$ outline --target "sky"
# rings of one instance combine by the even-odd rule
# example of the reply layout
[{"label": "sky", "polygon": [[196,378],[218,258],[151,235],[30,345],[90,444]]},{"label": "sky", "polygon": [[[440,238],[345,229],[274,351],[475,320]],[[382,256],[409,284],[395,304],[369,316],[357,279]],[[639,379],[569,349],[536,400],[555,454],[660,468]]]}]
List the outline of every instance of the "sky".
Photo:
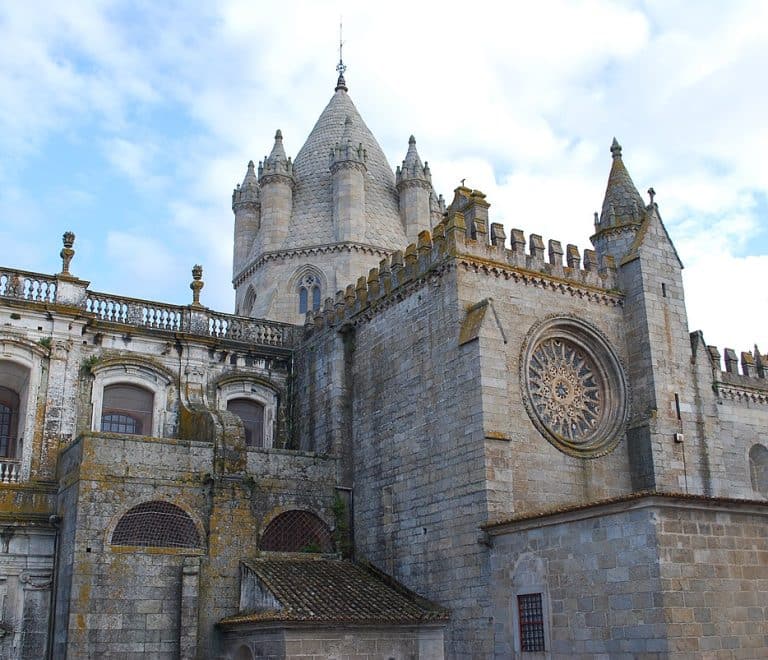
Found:
[{"label": "sky", "polygon": [[280,127],[288,154],[295,156],[334,91],[340,16],[344,24],[344,58],[350,95],[393,167],[405,157],[409,134],[415,134],[421,159],[429,161],[435,189],[449,200],[460,181],[487,194],[492,221],[589,249],[594,211],[600,209],[611,162],[609,147],[614,134],[623,146],[624,161],[642,196],[653,185],[660,213],[683,261],[690,330],[703,330],[708,345],[768,351],[768,121],[768,84],[768,2],[601,1],[477,2],[265,2],[261,0],[222,0],[215,2],[0,1],[0,231],[5,265],[49,274],[60,271],[61,234],[68,229],[77,233],[72,273],[90,282],[92,290],[181,304],[191,303],[190,270],[195,262],[204,265],[202,303],[220,311],[233,312],[231,191],[244,176],[248,160],[265,157]]}]

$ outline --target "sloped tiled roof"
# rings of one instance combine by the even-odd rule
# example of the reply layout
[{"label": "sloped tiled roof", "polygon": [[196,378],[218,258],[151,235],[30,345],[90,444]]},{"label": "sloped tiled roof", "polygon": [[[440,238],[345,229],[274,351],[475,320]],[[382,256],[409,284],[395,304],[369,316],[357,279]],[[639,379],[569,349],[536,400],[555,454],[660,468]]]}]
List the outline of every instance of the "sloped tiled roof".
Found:
[{"label": "sloped tiled roof", "polygon": [[347,561],[308,556],[295,558],[255,559],[244,563],[282,605],[282,609],[237,615],[223,619],[220,623],[226,625],[267,621],[283,621],[329,623],[410,624],[447,620],[449,611],[422,598],[374,569]]},{"label": "sloped tiled roof", "polygon": [[398,201],[393,172],[375,138],[364,122],[347,92],[340,88],[335,93],[317,121],[305,143],[296,156],[293,168],[295,183],[292,214],[289,231],[282,248],[288,248],[331,243],[335,242],[332,215],[332,193],[329,160],[330,151],[342,138],[347,117],[351,120],[351,141],[353,145],[362,144],[367,152],[367,175],[365,189],[366,242],[387,249],[402,249],[408,242],[399,215]]}]

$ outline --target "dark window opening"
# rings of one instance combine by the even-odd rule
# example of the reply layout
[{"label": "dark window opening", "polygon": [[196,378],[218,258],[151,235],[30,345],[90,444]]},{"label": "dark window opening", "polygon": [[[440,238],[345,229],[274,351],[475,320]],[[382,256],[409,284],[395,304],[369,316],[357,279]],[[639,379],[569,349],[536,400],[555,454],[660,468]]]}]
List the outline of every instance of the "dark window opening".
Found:
[{"label": "dark window opening", "polygon": [[106,432],[129,434],[146,435],[150,434],[152,430],[152,414],[154,399],[153,393],[138,386],[122,384],[108,386],[104,388],[102,408],[101,431]]},{"label": "dark window opening", "polygon": [[666,283],[662,283],[661,285],[663,298],[664,297],[667,297]]},{"label": "dark window opening", "polygon": [[299,288],[299,312],[303,314],[307,313],[308,307],[308,290],[304,287]]},{"label": "dark window opening", "polygon": [[112,545],[123,545],[149,547],[196,548],[201,546],[200,535],[191,517],[180,507],[165,501],[150,501],[135,506],[122,516],[113,533],[111,541]]},{"label": "dark window opening", "polygon": [[298,510],[292,510],[281,514],[271,521],[263,533],[260,545],[260,550],[284,552],[332,552],[332,545],[330,531],[323,521],[318,517],[310,512]]},{"label": "dark window opening", "polygon": [[0,387],[0,457],[9,458],[14,458],[17,433],[20,401],[17,393],[10,389],[5,387]]},{"label": "dark window opening", "polygon": [[544,634],[544,623],[543,618],[542,595],[538,593],[531,594],[517,595],[518,605],[521,651],[527,652],[545,651]]},{"label": "dark window opening", "polygon": [[319,286],[314,286],[312,290],[313,302],[313,310],[316,311],[320,308],[321,298],[321,294]]},{"label": "dark window opening", "polygon": [[250,399],[240,398],[227,401],[227,410],[237,415],[242,420],[245,431],[245,438],[246,446],[259,447],[264,447],[264,405]]}]

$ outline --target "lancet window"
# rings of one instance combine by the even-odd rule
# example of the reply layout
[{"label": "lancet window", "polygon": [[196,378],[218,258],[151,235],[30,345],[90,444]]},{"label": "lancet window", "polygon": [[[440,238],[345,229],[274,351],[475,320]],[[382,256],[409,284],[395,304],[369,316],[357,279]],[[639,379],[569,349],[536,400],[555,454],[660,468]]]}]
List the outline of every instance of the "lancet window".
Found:
[{"label": "lancet window", "polygon": [[308,273],[301,278],[298,288],[299,298],[299,313],[305,314],[310,308],[309,306],[311,302],[311,308],[314,312],[320,308],[321,300],[321,290],[319,281],[315,275]]}]

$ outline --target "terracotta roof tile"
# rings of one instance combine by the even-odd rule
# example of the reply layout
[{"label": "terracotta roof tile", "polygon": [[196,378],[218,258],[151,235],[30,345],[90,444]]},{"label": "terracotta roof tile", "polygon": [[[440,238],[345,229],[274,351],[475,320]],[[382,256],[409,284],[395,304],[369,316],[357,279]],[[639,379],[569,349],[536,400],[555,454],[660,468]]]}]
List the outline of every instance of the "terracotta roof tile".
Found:
[{"label": "terracotta roof tile", "polygon": [[221,625],[233,625],[266,621],[284,621],[330,623],[408,624],[444,621],[450,616],[448,610],[422,598],[371,567],[341,560],[309,556],[297,558],[259,558],[244,563],[262,582],[282,605],[282,609],[236,615],[222,620]]}]

